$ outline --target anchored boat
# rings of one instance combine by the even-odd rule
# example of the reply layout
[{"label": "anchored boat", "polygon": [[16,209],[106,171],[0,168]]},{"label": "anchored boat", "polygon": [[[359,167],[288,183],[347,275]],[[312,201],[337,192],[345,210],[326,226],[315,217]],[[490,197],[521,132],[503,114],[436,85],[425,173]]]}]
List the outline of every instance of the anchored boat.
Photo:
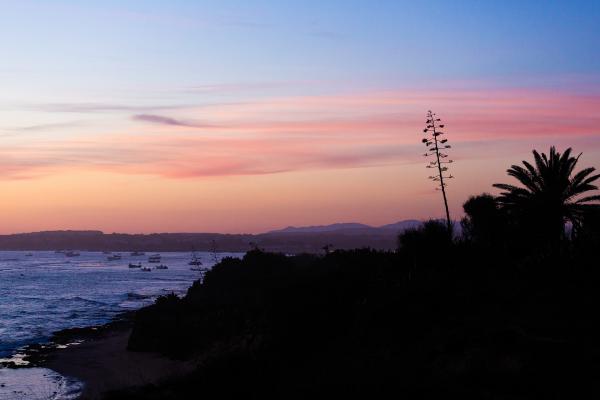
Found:
[{"label": "anchored boat", "polygon": [[159,254],[153,254],[148,258],[148,262],[151,263],[160,263],[161,261],[161,255]]}]

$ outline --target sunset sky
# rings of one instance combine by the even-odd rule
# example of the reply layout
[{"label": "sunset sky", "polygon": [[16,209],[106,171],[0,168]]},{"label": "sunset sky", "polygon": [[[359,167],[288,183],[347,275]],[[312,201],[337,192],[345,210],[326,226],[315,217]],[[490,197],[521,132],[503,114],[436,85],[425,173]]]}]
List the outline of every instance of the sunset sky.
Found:
[{"label": "sunset sky", "polygon": [[427,109],[432,109],[444,120],[454,162],[448,192],[453,218],[460,219],[461,205],[469,195],[491,190],[492,183],[509,181],[504,172],[512,164],[530,157],[531,148],[546,150],[551,144],[581,152],[580,165],[600,167],[600,1],[223,1],[21,1],[0,1],[0,139],[0,233],[63,229],[98,229],[107,232],[258,232],[291,225],[310,225],[352,221],[380,225],[406,219],[443,216],[441,197],[429,180],[421,140]]}]

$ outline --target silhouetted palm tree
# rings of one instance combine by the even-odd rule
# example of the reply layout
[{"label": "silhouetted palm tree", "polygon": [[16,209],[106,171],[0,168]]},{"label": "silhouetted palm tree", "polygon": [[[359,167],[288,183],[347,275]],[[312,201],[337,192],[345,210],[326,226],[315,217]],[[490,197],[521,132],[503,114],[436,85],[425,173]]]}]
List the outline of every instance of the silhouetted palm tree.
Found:
[{"label": "silhouetted palm tree", "polygon": [[581,153],[578,157],[571,156],[572,149],[568,148],[563,154],[556,151],[555,147],[551,147],[549,155],[541,154],[534,150],[535,166],[526,161],[522,161],[524,166],[513,165],[507,171],[509,175],[517,179],[524,187],[519,187],[507,184],[494,184],[493,186],[503,190],[498,199],[501,205],[515,216],[527,221],[534,230],[547,238],[558,239],[564,235],[564,228],[567,221],[572,223],[573,233],[577,231],[586,212],[599,206],[591,202],[600,200],[600,195],[581,196],[599,188],[591,183],[600,178],[600,174],[592,175],[596,168],[586,168],[572,175]]}]

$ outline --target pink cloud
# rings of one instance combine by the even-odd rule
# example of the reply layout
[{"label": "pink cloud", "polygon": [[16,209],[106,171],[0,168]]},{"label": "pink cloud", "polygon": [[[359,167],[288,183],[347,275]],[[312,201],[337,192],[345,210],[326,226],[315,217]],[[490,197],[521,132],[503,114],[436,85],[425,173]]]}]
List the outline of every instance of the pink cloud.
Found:
[{"label": "pink cloud", "polygon": [[157,124],[171,126],[175,126],[195,128],[200,128],[209,127],[209,125],[205,125],[200,123],[194,122],[190,122],[164,116],[152,114],[137,114],[132,117],[133,120],[147,122],[153,124]]},{"label": "pink cloud", "polygon": [[[571,93],[562,91],[515,89],[478,89],[457,91],[444,90],[434,91],[403,90],[336,95],[304,96],[263,99],[252,102],[174,109],[162,115],[146,114],[133,116],[135,125],[124,125],[124,132],[32,143],[13,144],[0,150],[4,160],[1,165],[4,177],[19,178],[59,172],[71,168],[89,168],[131,174],[150,174],[173,178],[212,176],[267,174],[308,169],[347,168],[421,162],[420,136],[426,111],[431,108],[445,120],[447,131],[457,153],[463,158],[473,157],[489,143],[490,149],[498,148],[495,143],[504,142],[503,151],[529,153],[531,140],[543,140],[585,145],[584,150],[600,147],[600,95]],[[186,121],[204,121],[201,125]]]}]

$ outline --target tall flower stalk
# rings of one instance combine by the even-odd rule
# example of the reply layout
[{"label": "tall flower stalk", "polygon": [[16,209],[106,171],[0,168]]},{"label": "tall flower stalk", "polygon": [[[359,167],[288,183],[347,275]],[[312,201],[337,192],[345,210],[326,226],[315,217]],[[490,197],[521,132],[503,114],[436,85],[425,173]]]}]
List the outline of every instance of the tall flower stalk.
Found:
[{"label": "tall flower stalk", "polygon": [[438,172],[428,178],[437,183],[436,189],[442,192],[446,216],[446,222],[448,231],[451,235],[452,227],[447,199],[446,188],[447,184],[445,180],[454,178],[448,171],[448,164],[452,164],[453,160],[449,159],[447,154],[442,152],[452,147],[447,143],[448,139],[441,138],[445,133],[440,130],[445,127],[440,118],[437,118],[436,114],[429,110],[427,114],[426,128],[422,132],[427,136],[421,140],[427,148],[427,152],[423,156],[435,158],[426,166]]}]

